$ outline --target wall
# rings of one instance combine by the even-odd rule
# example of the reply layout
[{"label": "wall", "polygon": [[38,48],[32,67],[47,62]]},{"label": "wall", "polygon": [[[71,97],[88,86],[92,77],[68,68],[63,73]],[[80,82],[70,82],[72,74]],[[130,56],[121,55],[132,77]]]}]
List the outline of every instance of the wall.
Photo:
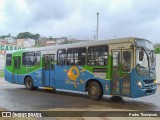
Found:
[{"label": "wall", "polygon": [[5,64],[5,55],[4,54],[0,54],[0,72],[4,70]]}]

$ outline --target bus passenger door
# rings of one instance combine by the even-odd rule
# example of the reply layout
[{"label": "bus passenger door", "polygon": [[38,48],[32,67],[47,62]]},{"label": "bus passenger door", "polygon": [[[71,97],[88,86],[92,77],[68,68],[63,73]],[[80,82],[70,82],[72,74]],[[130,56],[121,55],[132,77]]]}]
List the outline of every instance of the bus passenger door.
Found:
[{"label": "bus passenger door", "polygon": [[133,56],[132,58],[133,54],[132,56],[132,51],[128,49],[129,50],[122,50],[122,74],[121,89],[121,94],[124,96],[130,96],[131,94],[131,75],[130,75],[133,65],[132,67],[133,63]]},{"label": "bus passenger door", "polygon": [[44,70],[43,74],[44,78],[43,76],[44,86],[51,86],[51,84],[50,83],[54,81],[54,67],[55,55],[53,54],[46,54],[48,55],[44,55],[43,58]]},{"label": "bus passenger door", "polygon": [[17,57],[13,57],[14,62],[13,71],[13,77],[12,75],[13,79],[13,83],[19,83],[20,79],[20,69],[21,61],[21,57],[19,56],[15,56]]},{"label": "bus passenger door", "polygon": [[131,82],[130,74],[132,66],[132,54],[131,56],[132,51],[130,50],[113,50],[112,52],[113,60],[112,69],[113,67],[112,76],[112,94],[116,95],[129,96],[130,96]]},{"label": "bus passenger door", "polygon": [[112,88],[111,86],[112,90],[112,94],[118,94],[119,96],[120,92],[120,83],[121,79],[120,75],[121,77],[121,72],[120,68],[121,68],[120,64],[121,60],[121,51],[119,50],[113,50],[112,53],[113,60],[112,69],[113,69],[112,72],[112,84],[111,82]]}]

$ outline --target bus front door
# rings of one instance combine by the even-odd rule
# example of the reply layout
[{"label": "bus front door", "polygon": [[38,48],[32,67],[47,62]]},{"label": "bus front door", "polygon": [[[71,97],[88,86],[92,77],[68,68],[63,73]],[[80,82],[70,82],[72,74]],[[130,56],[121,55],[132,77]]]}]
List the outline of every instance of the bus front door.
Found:
[{"label": "bus front door", "polygon": [[112,53],[113,60],[112,69],[113,67],[112,74],[112,94],[115,95],[130,96],[131,86],[131,79],[130,74],[132,66],[133,61],[131,60],[133,59],[131,53],[132,55],[132,51],[129,49],[127,50],[113,50]]},{"label": "bus front door", "polygon": [[17,57],[13,57],[14,63],[13,70],[12,68],[13,73],[12,78],[13,76],[13,83],[20,83],[20,75],[19,77],[20,72],[21,58],[20,56],[15,56]]},{"label": "bus front door", "polygon": [[55,55],[53,54],[46,54],[48,55],[44,55],[43,58],[44,69],[43,76],[44,76],[43,79],[44,83],[43,81],[45,87],[46,86],[53,86],[54,82],[54,69]]}]

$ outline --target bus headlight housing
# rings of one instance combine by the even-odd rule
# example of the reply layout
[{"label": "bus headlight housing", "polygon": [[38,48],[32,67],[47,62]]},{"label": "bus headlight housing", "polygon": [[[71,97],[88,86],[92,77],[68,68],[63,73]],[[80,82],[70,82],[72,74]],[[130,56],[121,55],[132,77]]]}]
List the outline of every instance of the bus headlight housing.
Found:
[{"label": "bus headlight housing", "polygon": [[142,88],[142,82],[141,81],[137,81],[137,85],[141,88]]}]

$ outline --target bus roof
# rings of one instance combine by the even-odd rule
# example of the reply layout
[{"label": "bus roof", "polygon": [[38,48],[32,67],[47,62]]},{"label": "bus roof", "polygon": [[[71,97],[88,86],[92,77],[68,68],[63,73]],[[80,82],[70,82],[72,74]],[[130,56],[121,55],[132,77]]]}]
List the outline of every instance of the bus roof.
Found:
[{"label": "bus roof", "polygon": [[[27,48],[23,50],[20,51],[44,51],[49,50],[64,49],[76,47],[75,48],[81,47],[85,47],[97,45],[113,44],[116,43],[125,43],[127,42],[134,43],[135,39],[134,37],[127,37],[125,38],[119,38],[115,39],[103,40],[90,41],[86,42],[81,42],[69,44],[57,45],[48,46],[44,47],[32,48]],[[15,51],[9,51],[6,53],[13,53],[17,51]],[[16,50],[19,51],[21,50]],[[138,37],[137,39],[139,39]]]}]

